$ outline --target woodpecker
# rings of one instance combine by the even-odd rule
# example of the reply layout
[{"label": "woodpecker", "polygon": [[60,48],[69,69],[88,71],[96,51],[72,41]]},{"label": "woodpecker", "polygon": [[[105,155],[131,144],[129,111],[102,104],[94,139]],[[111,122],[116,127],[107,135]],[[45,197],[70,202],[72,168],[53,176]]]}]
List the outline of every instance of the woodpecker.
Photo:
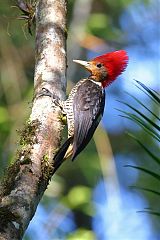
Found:
[{"label": "woodpecker", "polygon": [[68,138],[60,148],[56,154],[54,158],[54,166],[55,172],[60,165],[61,165],[63,161],[69,157],[71,157],[72,161],[76,158],[79,153],[84,149],[91,139],[100,121],[103,114],[105,102],[105,88],[109,85],[124,71],[127,66],[128,62],[128,58],[127,54],[125,50],[120,50],[111,52],[97,57],[89,61],[73,60],[74,62],[79,64],[90,72],[90,76],[87,78],[81,80],[74,86],[69,95],[67,100],[60,103],[63,110],[64,114],[66,114],[68,129]]}]

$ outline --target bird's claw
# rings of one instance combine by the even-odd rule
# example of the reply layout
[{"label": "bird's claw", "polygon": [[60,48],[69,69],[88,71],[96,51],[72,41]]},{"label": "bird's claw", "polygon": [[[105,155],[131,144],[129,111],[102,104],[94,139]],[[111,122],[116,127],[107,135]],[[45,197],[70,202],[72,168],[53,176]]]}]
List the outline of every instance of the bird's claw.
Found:
[{"label": "bird's claw", "polygon": [[63,125],[67,125],[67,116],[63,111],[59,116],[59,120],[61,121]]},{"label": "bird's claw", "polygon": [[57,98],[57,96],[56,96],[47,89],[46,88],[42,88],[40,92],[38,93],[36,97],[38,98],[39,97],[48,96],[52,98]]},{"label": "bird's claw", "polygon": [[37,94],[36,98],[43,97],[43,96],[47,96],[52,98],[52,101],[55,105],[60,107],[61,108],[62,108],[60,102],[61,102],[59,98],[60,97],[58,97],[53,93],[48,90],[49,89],[43,88],[42,88],[40,92]]}]

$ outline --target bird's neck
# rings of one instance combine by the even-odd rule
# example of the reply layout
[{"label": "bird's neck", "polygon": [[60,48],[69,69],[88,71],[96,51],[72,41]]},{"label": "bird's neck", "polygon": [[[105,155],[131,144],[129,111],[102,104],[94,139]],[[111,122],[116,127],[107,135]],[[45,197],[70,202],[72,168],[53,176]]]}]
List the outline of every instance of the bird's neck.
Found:
[{"label": "bird's neck", "polygon": [[101,87],[102,87],[102,83],[93,79],[89,77],[88,80],[89,80]]},{"label": "bird's neck", "polygon": [[90,80],[94,83],[101,87],[102,87],[102,83],[91,79],[88,80]]}]

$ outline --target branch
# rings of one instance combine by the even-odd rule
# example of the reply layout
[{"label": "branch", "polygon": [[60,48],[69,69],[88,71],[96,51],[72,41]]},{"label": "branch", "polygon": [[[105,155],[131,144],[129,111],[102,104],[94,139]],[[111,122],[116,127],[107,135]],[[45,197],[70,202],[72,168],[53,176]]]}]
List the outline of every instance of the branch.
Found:
[{"label": "branch", "polygon": [[[11,239],[13,240],[22,239],[25,231],[36,210],[38,204],[43,194],[54,171],[53,164],[53,156],[60,144],[62,125],[58,117],[60,110],[57,106],[53,106],[52,99],[46,96],[44,97],[35,98],[33,103],[32,112],[29,120],[21,133],[20,148],[17,152],[17,156],[14,163],[7,170],[0,188],[0,239]],[[40,0],[36,9],[36,48],[35,52],[36,56],[35,72],[34,83],[36,96],[43,87],[48,89],[58,97],[63,99],[65,95],[66,87],[65,73],[66,69],[66,50],[65,46],[66,34],[66,0]]]}]

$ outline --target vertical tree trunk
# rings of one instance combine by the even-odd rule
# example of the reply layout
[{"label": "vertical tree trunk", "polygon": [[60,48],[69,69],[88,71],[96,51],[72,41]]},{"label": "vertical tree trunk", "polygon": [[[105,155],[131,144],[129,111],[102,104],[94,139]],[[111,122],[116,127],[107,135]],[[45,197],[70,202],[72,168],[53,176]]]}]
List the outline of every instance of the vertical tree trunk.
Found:
[{"label": "vertical tree trunk", "polygon": [[[49,181],[53,174],[53,156],[60,143],[62,126],[58,116],[60,111],[59,107],[53,106],[52,99],[46,96],[44,97],[35,98],[33,104],[31,116],[21,133],[20,146],[14,163],[7,170],[0,188],[0,239],[11,239],[13,240],[22,239],[25,231],[36,210],[38,204],[47,186]],[[40,0],[36,8],[36,46],[35,57],[36,61],[34,83],[36,96],[43,87],[48,89],[58,97],[62,99],[65,95],[66,85],[65,75],[66,71],[66,49],[65,45],[66,39],[66,0]]]}]

